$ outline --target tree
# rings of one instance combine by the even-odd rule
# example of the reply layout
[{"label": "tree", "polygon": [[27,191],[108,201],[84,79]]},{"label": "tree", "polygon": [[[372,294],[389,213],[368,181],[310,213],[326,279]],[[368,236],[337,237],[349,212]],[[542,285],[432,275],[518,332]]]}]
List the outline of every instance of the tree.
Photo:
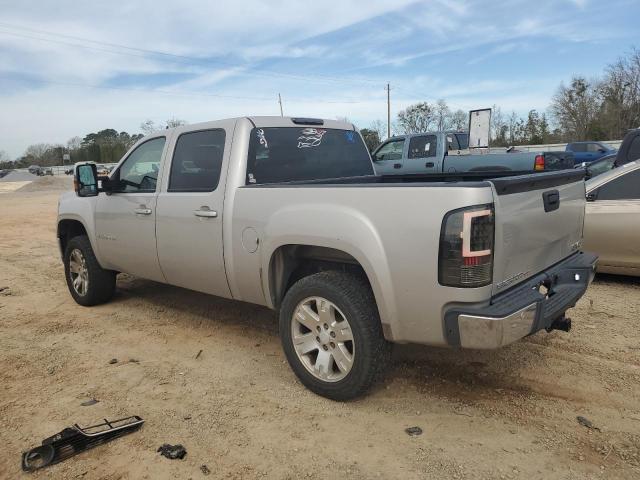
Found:
[{"label": "tree", "polygon": [[439,99],[436,104],[434,109],[435,111],[435,117],[436,127],[438,131],[442,131],[446,130],[450,128],[451,120],[451,112],[445,100],[443,99]]},{"label": "tree", "polygon": [[140,128],[141,130],[145,136],[159,130],[160,128],[156,126],[153,120],[149,119],[146,120],[140,124]]},{"label": "tree", "polygon": [[187,123],[185,120],[174,118],[176,117],[172,117],[165,122],[165,127],[168,128],[173,128],[184,125]]},{"label": "tree", "polygon": [[360,130],[360,132],[369,151],[373,152],[381,142],[380,137],[377,131],[370,129],[365,128]]},{"label": "tree", "polygon": [[464,131],[468,130],[469,118],[468,113],[465,113],[463,110],[459,109],[452,113],[451,118],[451,128],[460,131]]},{"label": "tree", "polygon": [[378,119],[374,121],[370,125],[369,129],[377,133],[379,139],[382,140],[382,139],[387,138],[387,127],[386,123]]},{"label": "tree", "polygon": [[553,98],[550,109],[560,127],[567,137],[567,140],[578,141],[585,140],[589,140],[590,134],[593,130],[594,124],[599,111],[600,100],[595,82],[591,82],[582,77],[574,77],[569,87],[561,84]]},{"label": "tree", "polygon": [[399,132],[404,134],[425,132],[431,129],[434,125],[435,115],[434,107],[426,102],[422,102],[410,106],[398,113],[397,118],[397,127]]}]

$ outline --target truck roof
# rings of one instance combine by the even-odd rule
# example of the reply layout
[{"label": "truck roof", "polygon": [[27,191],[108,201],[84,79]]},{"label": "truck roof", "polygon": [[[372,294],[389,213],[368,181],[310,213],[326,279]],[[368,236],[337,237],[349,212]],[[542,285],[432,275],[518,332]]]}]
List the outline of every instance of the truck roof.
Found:
[{"label": "truck roof", "polygon": [[[236,117],[216,120],[186,125],[189,129],[198,128],[208,128],[215,127],[217,123],[220,123],[245,119],[249,120],[256,127],[311,127],[354,130],[356,129],[353,124],[341,121],[308,117],[269,116],[248,116],[244,117]],[[186,126],[174,127],[177,128],[183,128]]]}]

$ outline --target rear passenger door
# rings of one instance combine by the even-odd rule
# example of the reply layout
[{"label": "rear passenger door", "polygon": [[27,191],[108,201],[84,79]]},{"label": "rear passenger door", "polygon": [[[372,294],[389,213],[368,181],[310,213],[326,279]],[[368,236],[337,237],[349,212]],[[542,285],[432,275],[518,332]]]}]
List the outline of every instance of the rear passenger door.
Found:
[{"label": "rear passenger door", "polygon": [[212,128],[198,131],[184,131],[175,135],[173,147],[169,150],[165,177],[162,190],[158,197],[156,229],[158,258],[166,280],[170,284],[223,297],[231,297],[226,277],[223,251],[222,222],[224,195],[232,129]]},{"label": "rear passenger door", "polygon": [[405,173],[432,173],[440,170],[440,166],[437,155],[437,139],[436,135],[420,135],[411,137],[409,144],[407,159],[405,163]]}]

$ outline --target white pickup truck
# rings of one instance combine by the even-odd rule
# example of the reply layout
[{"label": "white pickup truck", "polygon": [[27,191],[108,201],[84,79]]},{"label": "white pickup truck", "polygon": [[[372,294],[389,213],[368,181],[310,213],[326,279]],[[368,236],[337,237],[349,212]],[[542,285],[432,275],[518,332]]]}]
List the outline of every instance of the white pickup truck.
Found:
[{"label": "white pickup truck", "polygon": [[580,251],[585,203],[583,172],[574,170],[515,176],[502,172],[392,176],[375,175],[368,152],[358,131],[350,124],[329,120],[277,117],[244,117],[179,127],[149,135],[134,145],[108,177],[97,178],[95,165],[87,163],[75,166],[75,189],[60,198],[57,231],[69,291],[78,304],[88,306],[106,302],[113,296],[119,272],[227,298],[263,305],[279,311],[281,343],[291,367],[304,385],[321,395],[342,401],[363,394],[383,370],[393,342],[469,348],[497,348],[543,329],[568,329],[571,323],[563,314],[583,295],[593,277],[596,257]]}]

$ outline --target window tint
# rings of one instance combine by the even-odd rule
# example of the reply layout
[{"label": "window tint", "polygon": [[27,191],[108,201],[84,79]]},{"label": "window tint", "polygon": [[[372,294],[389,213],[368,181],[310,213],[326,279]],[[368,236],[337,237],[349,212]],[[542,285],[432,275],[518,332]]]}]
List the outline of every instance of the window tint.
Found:
[{"label": "window tint", "polygon": [[458,150],[460,149],[457,138],[454,134],[448,134],[446,135],[447,145],[447,150]]},{"label": "window tint", "polygon": [[628,162],[634,161],[640,159],[640,134],[638,134],[632,141],[629,147],[627,158]]},{"label": "window tint", "polygon": [[571,150],[574,152],[585,152],[587,151],[586,146],[586,144],[574,143],[575,144],[571,144]]},{"label": "window tint", "polygon": [[145,142],[136,148],[126,159],[119,169],[114,180],[120,180],[122,185],[117,191],[124,192],[154,192],[156,189],[158,171],[166,138],[160,137]]},{"label": "window tint", "polygon": [[[422,136],[414,137],[410,139],[408,159],[434,157],[436,154],[437,139],[435,135],[426,135]],[[454,137],[451,135],[447,135],[449,136]]]},{"label": "window tint", "polygon": [[398,160],[402,159],[404,147],[405,140],[403,139],[389,141],[382,145],[376,153],[376,160],[383,161]]},{"label": "window tint", "polygon": [[467,134],[456,134],[460,148],[461,149],[468,149],[469,147],[468,143],[469,139]]},{"label": "window tint", "polygon": [[604,145],[597,143],[589,143],[588,146],[587,151],[591,152],[595,152],[597,153],[601,151],[599,150],[606,150],[606,148]]},{"label": "window tint", "polygon": [[613,180],[605,184],[598,189],[597,200],[617,200],[640,199],[640,170],[635,170]]},{"label": "window tint", "polygon": [[174,152],[171,167],[168,190],[170,192],[210,192],[216,189],[219,181],[223,157],[225,140],[225,131],[220,129],[184,133],[178,138]]},{"label": "window tint", "polygon": [[311,127],[273,127],[271,128],[254,128],[251,133],[247,166],[247,184],[256,184],[336,178],[354,176],[373,175],[374,173],[369,153],[359,133],[352,130],[330,129]]}]

